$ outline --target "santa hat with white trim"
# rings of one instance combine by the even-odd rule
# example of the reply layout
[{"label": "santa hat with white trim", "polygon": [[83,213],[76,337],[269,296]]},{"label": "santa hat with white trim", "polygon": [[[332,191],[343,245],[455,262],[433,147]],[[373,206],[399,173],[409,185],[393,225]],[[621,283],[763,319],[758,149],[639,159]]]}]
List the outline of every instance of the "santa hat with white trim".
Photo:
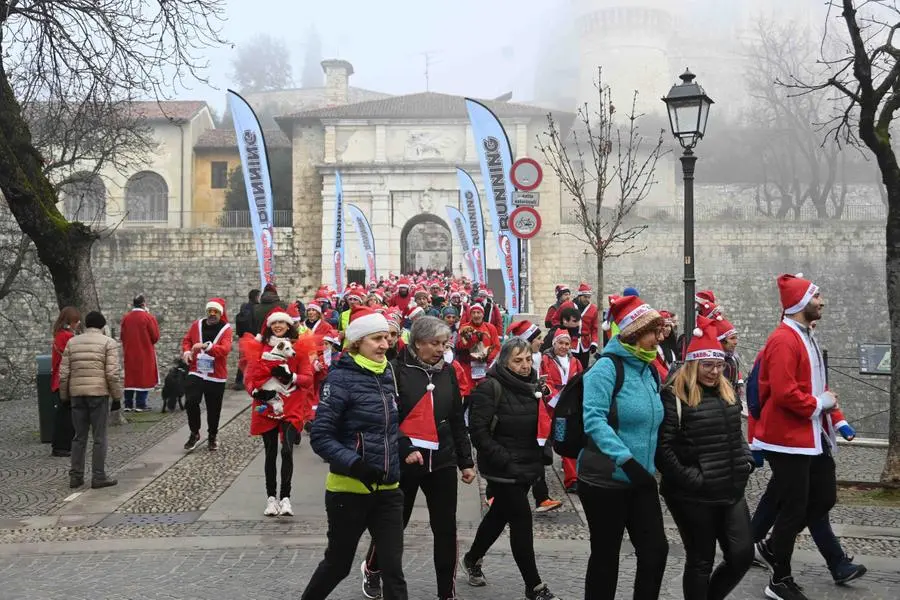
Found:
[{"label": "santa hat with white trim", "polygon": [[571,336],[566,328],[560,326],[555,332],[553,337],[553,341],[554,345],[557,341],[564,339],[571,340]]},{"label": "santa hat with white trim", "polygon": [[621,296],[610,300],[610,313],[612,320],[618,325],[620,338],[628,338],[631,334],[636,333],[655,320],[662,320],[660,314],[638,296]]},{"label": "santa hat with white trim", "polygon": [[368,335],[381,332],[387,333],[389,329],[388,323],[384,316],[368,307],[360,306],[352,310],[349,323],[344,333],[347,343],[351,343],[359,340]]},{"label": "santa hat with white trim", "polygon": [[581,296],[583,295],[588,296],[592,296],[592,289],[590,285],[585,282],[581,282],[577,289],[576,296]]},{"label": "santa hat with white trim", "polygon": [[289,314],[279,307],[274,307],[266,316],[266,318],[261,327],[260,333],[255,336],[257,341],[262,342],[264,338],[267,329],[275,322],[283,322],[289,325],[289,327],[294,327],[294,320]]},{"label": "santa hat with white trim", "polygon": [[716,304],[716,298],[712,290],[703,290],[695,293],[695,303],[699,305],[705,303]]},{"label": "santa hat with white trim", "polygon": [[527,320],[513,322],[508,328],[507,333],[512,336],[517,337],[529,342],[533,341],[541,332],[538,326]]},{"label": "santa hat with white trim", "polygon": [[736,327],[728,321],[723,318],[715,319],[717,338],[720,342],[732,336],[737,334]]},{"label": "santa hat with white trim", "polygon": [[726,355],[717,336],[717,330],[716,321],[701,316],[697,317],[697,327],[692,331],[693,335],[688,346],[684,361],[705,360],[725,360]]},{"label": "santa hat with white trim", "polygon": [[777,278],[777,283],[784,315],[792,315],[802,312],[811,299],[819,292],[819,288],[809,280],[804,279],[802,272],[795,275],[783,274]]},{"label": "santa hat with white trim", "polygon": [[426,315],[425,309],[417,305],[411,305],[407,314],[407,318],[412,321]]},{"label": "santa hat with white trim", "polygon": [[220,315],[220,320],[227,323],[226,304],[225,300],[221,298],[215,297],[217,298],[212,298],[206,303],[205,310],[213,309],[219,311]]},{"label": "santa hat with white trim", "polygon": [[439,439],[434,414],[434,403],[433,394],[434,384],[429,381],[424,394],[400,424],[399,429],[402,434],[409,438],[413,447],[429,450],[439,450]]}]

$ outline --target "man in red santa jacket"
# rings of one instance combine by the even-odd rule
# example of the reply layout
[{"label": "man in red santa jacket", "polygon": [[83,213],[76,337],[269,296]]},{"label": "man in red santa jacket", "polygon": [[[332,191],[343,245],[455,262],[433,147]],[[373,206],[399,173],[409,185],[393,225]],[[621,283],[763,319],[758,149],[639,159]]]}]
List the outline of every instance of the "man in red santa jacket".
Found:
[{"label": "man in red santa jacket", "polygon": [[572,341],[572,356],[579,361],[583,369],[587,369],[590,354],[595,353],[599,347],[599,310],[591,301],[592,290],[589,284],[582,282],[577,289],[577,293],[574,303],[581,313],[578,339]]},{"label": "man in red santa jacket", "polygon": [[408,312],[410,305],[413,301],[413,298],[410,293],[410,280],[406,277],[401,277],[396,287],[396,293],[391,296],[388,306],[400,309],[401,313],[405,314]]},{"label": "man in red santa jacket", "polygon": [[827,515],[836,500],[835,464],[832,455],[836,445],[835,426],[836,395],[827,388],[825,364],[811,324],[820,319],[825,305],[817,286],[803,277],[784,274],[777,279],[784,316],[782,322],[769,337],[761,353],[759,379],[760,418],[754,425],[752,446],[754,450],[763,450],[772,470],[768,491],[775,496],[779,512],[768,540],[758,544],[758,549],[774,570],[765,594],[775,600],[802,600],[806,598],[791,576],[791,559],[797,535],[806,527]]},{"label": "man in red santa jacket", "polygon": [[[484,307],[479,304],[473,304],[469,310],[469,320],[461,324],[456,346],[457,352],[457,359],[466,371],[475,388],[485,377],[487,369],[493,362],[500,350],[500,343],[498,334],[494,326],[484,321]],[[486,350],[486,356],[472,356],[477,352],[482,352]]]},{"label": "man in red santa jacket", "polygon": [[147,401],[149,394],[159,383],[159,376],[155,346],[160,337],[158,323],[154,316],[149,313],[144,295],[139,295],[133,299],[133,309],[122,318],[120,328],[120,339],[122,347],[124,370],[124,411],[142,412],[149,409]]},{"label": "man in red santa jacket", "polygon": [[208,436],[208,449],[215,452],[218,448],[216,439],[227,377],[227,358],[232,348],[232,334],[231,327],[227,320],[225,300],[213,297],[206,305],[207,316],[192,323],[182,341],[183,360],[189,365],[190,369],[185,388],[185,409],[187,413],[190,432],[189,440],[184,445],[185,450],[192,451],[200,444],[201,413],[200,408],[201,399],[205,401],[207,412]]}]

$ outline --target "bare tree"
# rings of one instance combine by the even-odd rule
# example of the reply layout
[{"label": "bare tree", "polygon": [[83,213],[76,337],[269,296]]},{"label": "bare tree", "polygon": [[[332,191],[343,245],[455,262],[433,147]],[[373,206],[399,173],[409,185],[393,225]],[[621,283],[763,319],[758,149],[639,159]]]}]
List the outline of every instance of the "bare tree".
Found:
[{"label": "bare tree", "polygon": [[203,49],[221,43],[217,28],[224,9],[224,0],[96,0],[88,3],[81,0],[0,0],[0,189],[18,226],[34,243],[38,258],[50,272],[58,306],[73,305],[85,310],[99,306],[90,259],[91,246],[100,234],[86,224],[67,221],[57,207],[58,189],[48,172],[55,166],[77,167],[79,153],[53,152],[55,159],[43,154],[40,129],[32,131],[26,110],[63,114],[63,121],[86,110],[103,121],[122,114],[116,111],[136,97],[163,99],[188,77],[199,78],[207,63],[200,55]]},{"label": "bare tree", "polygon": [[625,123],[620,126],[609,86],[603,83],[602,69],[598,69],[598,77],[595,83],[597,102],[593,106],[586,103],[578,109],[573,130],[567,136],[552,115],[548,115],[547,130],[538,136],[538,144],[547,164],[560,181],[564,192],[570,196],[574,204],[575,219],[580,228],[579,232],[562,232],[585,244],[595,256],[597,271],[596,288],[601,295],[604,285],[604,261],[644,250],[636,241],[646,225],[628,225],[626,219],[638,203],[646,197],[657,182],[655,173],[658,161],[663,154],[663,129],[647,143],[639,128],[639,121],[643,115],[636,112],[637,91],[633,96],[630,111],[624,118]]},{"label": "bare tree", "polygon": [[241,92],[250,92],[269,91],[285,89],[292,85],[292,76],[290,60],[290,52],[284,40],[265,34],[258,34],[239,47],[238,53],[232,64],[234,81]]}]

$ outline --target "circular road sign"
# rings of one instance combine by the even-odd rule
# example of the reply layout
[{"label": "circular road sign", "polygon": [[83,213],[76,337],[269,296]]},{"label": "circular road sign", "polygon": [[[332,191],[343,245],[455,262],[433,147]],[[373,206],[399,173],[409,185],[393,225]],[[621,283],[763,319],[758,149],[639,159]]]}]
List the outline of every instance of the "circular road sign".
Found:
[{"label": "circular road sign", "polygon": [[543,176],[542,169],[538,162],[531,158],[526,157],[518,160],[512,165],[510,173],[510,178],[514,186],[521,191],[533,191],[540,185]]},{"label": "circular road sign", "polygon": [[511,213],[509,219],[509,227],[514,236],[520,239],[531,239],[541,230],[541,218],[537,210],[531,207],[524,206],[520,206]]}]

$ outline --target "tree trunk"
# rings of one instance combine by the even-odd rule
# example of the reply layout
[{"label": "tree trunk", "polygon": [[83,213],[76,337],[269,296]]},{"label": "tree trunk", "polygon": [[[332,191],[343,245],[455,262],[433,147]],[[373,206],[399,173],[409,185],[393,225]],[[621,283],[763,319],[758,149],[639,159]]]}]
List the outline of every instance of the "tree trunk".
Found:
[{"label": "tree trunk", "polygon": [[57,192],[42,170],[43,159],[33,145],[29,128],[15,97],[4,69],[0,64],[0,190],[20,228],[34,242],[39,260],[48,268],[53,282],[57,303],[60,308],[69,305],[79,308],[82,312],[100,308],[91,265],[91,248],[98,235],[82,223],[69,223],[56,207],[58,199]]},{"label": "tree trunk", "polygon": [[[602,320],[604,305],[604,259],[603,252],[596,252],[596,262],[597,272],[595,292],[596,296],[596,303],[598,310],[598,320]],[[604,337],[601,329],[598,336],[599,349],[602,350],[604,346]]]},{"label": "tree trunk", "polygon": [[889,170],[883,170],[888,199],[888,216],[886,228],[886,270],[887,298],[891,337],[891,378],[889,400],[890,405],[889,418],[889,443],[887,459],[881,478],[882,482],[887,484],[900,485],[900,169],[895,162]]}]

